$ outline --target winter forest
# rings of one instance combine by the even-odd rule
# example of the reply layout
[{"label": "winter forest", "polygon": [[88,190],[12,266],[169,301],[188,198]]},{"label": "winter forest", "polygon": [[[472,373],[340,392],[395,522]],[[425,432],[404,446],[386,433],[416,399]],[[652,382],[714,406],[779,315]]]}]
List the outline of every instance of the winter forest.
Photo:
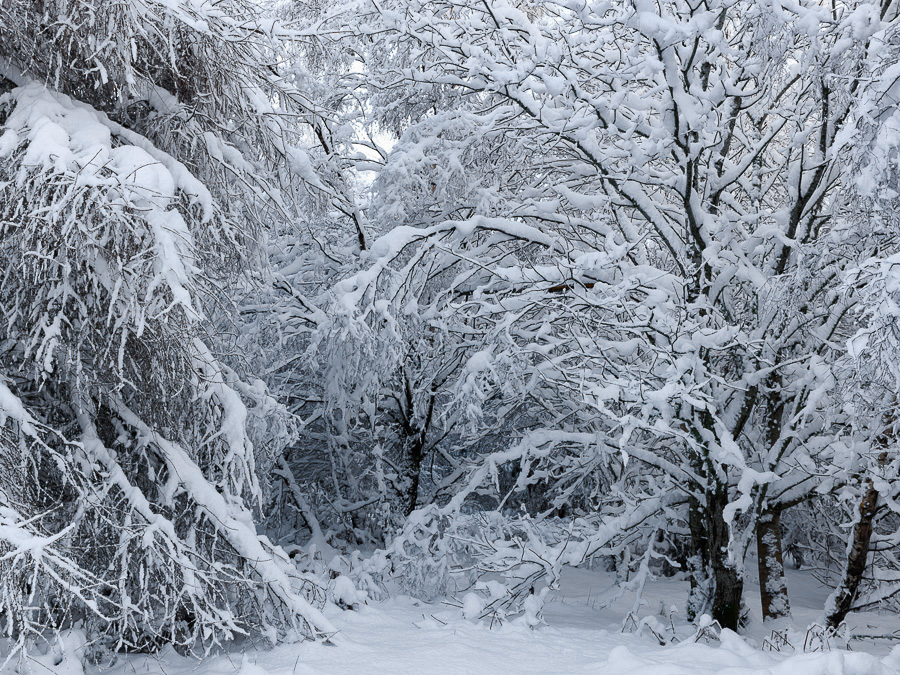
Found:
[{"label": "winter forest", "polygon": [[900,667],[900,0],[0,0],[0,673],[444,673],[513,673],[891,675]]}]

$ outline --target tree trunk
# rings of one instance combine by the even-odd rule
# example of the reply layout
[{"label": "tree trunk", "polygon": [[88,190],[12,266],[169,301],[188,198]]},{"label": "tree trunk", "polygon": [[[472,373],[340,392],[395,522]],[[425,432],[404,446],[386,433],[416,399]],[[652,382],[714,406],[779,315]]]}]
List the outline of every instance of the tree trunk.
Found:
[{"label": "tree trunk", "polygon": [[427,434],[434,403],[429,409],[429,413],[422,427],[415,429],[408,427],[409,431],[414,435],[408,440],[407,459],[407,473],[406,477],[408,482],[406,514],[407,518],[416,508],[419,500],[420,482],[420,477],[427,447]]},{"label": "tree trunk", "polygon": [[[859,520],[853,528],[850,550],[841,583],[832,593],[826,602],[826,621],[829,627],[836,627],[842,623],[851,609],[856,598],[868,558],[879,494],[875,487],[872,479],[868,478],[866,482],[867,488],[859,507]],[[887,462],[888,452],[884,449],[894,444],[897,436],[897,415],[895,398],[892,408],[887,414],[885,427],[876,439],[875,446],[883,449],[878,458],[878,464],[882,469]]]},{"label": "tree trunk", "polygon": [[859,506],[859,519],[852,531],[852,541],[841,583],[830,595],[826,603],[826,621],[829,627],[836,627],[842,623],[851,609],[856,598],[867,560],[873,528],[873,522],[879,495],[870,478],[867,482],[867,489]]},{"label": "tree trunk", "polygon": [[[763,622],[772,621],[790,616],[790,606],[783,561],[780,520],[780,508],[764,508],[758,518],[755,530],[757,545],[759,580]],[[765,399],[766,425],[766,440],[770,453],[778,447],[780,457],[785,448],[785,442],[781,437],[786,400],[783,395],[781,374],[778,370],[769,377],[766,384],[767,392]],[[763,486],[760,497],[764,505],[768,486]]]},{"label": "tree trunk", "polygon": [[[707,608],[711,615],[722,627],[737,631],[739,625],[742,601],[743,579],[737,568],[728,561],[728,549],[730,538],[728,526],[723,517],[724,508],[728,502],[726,489],[722,488],[706,494],[705,505],[691,499],[689,510],[689,524],[691,532],[692,559],[694,568],[691,580],[692,603],[690,608],[693,619]],[[701,588],[705,581],[708,588]],[[697,578],[698,573],[706,578]]]},{"label": "tree trunk", "polygon": [[409,485],[407,495],[407,504],[405,514],[408,518],[415,510],[418,502],[421,466],[421,451],[418,441],[410,451],[409,463],[410,467],[407,477],[409,481]]},{"label": "tree trunk", "polygon": [[710,569],[712,576],[712,615],[722,627],[737,631],[740,621],[743,585],[743,579],[738,569],[728,561],[728,548],[730,541],[730,532],[723,515],[724,507],[728,504],[727,491],[723,489],[708,497],[707,519],[706,518],[709,535],[709,551]]},{"label": "tree trunk", "polygon": [[765,510],[760,516],[756,525],[756,532],[759,578],[763,621],[773,621],[790,616],[790,606],[785,576],[781,541],[780,510]]},{"label": "tree trunk", "polygon": [[426,411],[422,419],[417,418],[415,412],[415,400],[413,392],[413,386],[408,376],[404,375],[404,398],[402,403],[398,398],[399,408],[398,412],[400,427],[406,441],[405,476],[407,485],[405,514],[407,517],[416,509],[419,497],[421,467],[426,454],[428,440],[428,432],[433,419],[436,397],[434,391],[430,392]]},{"label": "tree trunk", "polygon": [[707,612],[710,603],[708,574],[709,568],[709,549],[703,507],[700,501],[692,495],[689,501],[689,529],[691,534],[689,555],[687,559],[687,565],[690,576],[690,593],[686,612],[688,620],[694,620],[703,613]]}]

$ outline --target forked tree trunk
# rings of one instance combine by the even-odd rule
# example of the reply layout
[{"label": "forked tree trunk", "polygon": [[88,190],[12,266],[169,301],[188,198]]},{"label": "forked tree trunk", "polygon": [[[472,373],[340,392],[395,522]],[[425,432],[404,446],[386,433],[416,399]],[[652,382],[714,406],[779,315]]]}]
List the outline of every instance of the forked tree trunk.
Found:
[{"label": "forked tree trunk", "polygon": [[774,621],[790,616],[790,606],[784,570],[780,523],[780,509],[763,511],[756,524],[756,534],[762,615],[764,621]]}]

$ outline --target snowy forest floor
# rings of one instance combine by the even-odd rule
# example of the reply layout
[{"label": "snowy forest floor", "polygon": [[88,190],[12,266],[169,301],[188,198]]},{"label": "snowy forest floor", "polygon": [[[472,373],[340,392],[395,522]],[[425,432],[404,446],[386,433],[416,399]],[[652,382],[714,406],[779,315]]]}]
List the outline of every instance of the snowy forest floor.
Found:
[{"label": "snowy forest floor", "polygon": [[[331,618],[339,630],[333,645],[318,643],[286,644],[271,650],[248,649],[199,661],[168,652],[158,656],[127,656],[105,673],[112,675],[304,675],[385,673],[390,675],[464,673],[494,674],[557,673],[598,673],[606,675],[887,675],[900,674],[900,644],[895,640],[851,640],[850,651],[801,652],[807,626],[817,620],[828,591],[806,571],[789,571],[794,627],[791,637],[797,650],[787,648],[777,653],[760,649],[770,631],[759,624],[758,598],[750,588],[745,596],[755,616],[742,638],[726,632],[720,641],[694,643],[694,629],[683,619],[675,624],[680,643],[660,647],[650,633],[622,633],[622,623],[635,598],[623,597],[609,608],[599,609],[602,597],[612,591],[612,574],[584,569],[566,569],[559,590],[548,597],[544,609],[545,624],[533,630],[514,619],[501,626],[464,620],[461,609],[444,603],[428,604],[402,595],[363,606],[357,611],[333,611]],[[660,581],[647,585],[641,617],[658,614],[660,606],[677,606],[682,613],[686,589],[683,582]],[[869,613],[851,615],[850,630],[852,634],[885,635],[900,630],[900,616]],[[64,662],[48,670],[65,675],[80,675],[80,667]],[[26,671],[48,673],[42,664]]]}]

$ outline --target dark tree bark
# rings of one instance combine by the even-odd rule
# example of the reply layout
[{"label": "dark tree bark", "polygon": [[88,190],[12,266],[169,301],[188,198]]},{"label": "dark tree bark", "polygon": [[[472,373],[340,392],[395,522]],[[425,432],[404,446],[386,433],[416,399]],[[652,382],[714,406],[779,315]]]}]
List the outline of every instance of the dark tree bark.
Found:
[{"label": "dark tree bark", "polygon": [[[725,509],[729,502],[727,477],[720,477],[712,466],[708,457],[701,454],[695,458],[693,467],[698,476],[705,478],[702,504],[699,499],[692,498],[689,507],[689,526],[691,533],[692,559],[698,572],[702,570],[702,582],[706,584],[707,589],[697,588],[697,580],[692,579],[692,599],[696,600],[697,591],[703,592],[710,614],[722,627],[737,631],[739,625],[742,601],[743,579],[741,574],[728,558],[730,539],[729,527],[724,517]],[[709,412],[703,411],[698,418],[706,431],[713,431],[714,425]],[[695,426],[693,434],[700,445],[704,437]]]},{"label": "dark tree bark", "polygon": [[[742,575],[728,559],[728,548],[730,541],[730,533],[723,514],[728,501],[727,488],[720,486],[706,493],[705,504],[692,500],[689,513],[689,523],[691,534],[692,558],[694,562],[694,573],[700,575],[702,579],[691,577],[692,595],[695,599],[699,593],[706,596],[706,605],[710,614],[722,627],[737,631],[740,620],[743,586]],[[696,612],[705,611],[697,607],[692,607]]]},{"label": "dark tree bark", "polygon": [[737,568],[728,561],[728,547],[731,539],[728,525],[723,517],[724,509],[728,502],[727,490],[723,487],[708,497],[708,504],[706,521],[709,534],[709,561],[712,578],[712,615],[722,627],[737,631],[740,620],[743,586],[743,579]]},{"label": "dark tree bark", "polygon": [[405,513],[407,517],[415,510],[418,502],[421,468],[424,446],[424,438],[420,437],[416,437],[412,442],[408,454],[408,471],[407,475],[408,483],[407,502]]},{"label": "dark tree bark", "polygon": [[877,508],[878,494],[870,478],[867,482],[867,488],[859,507],[859,520],[852,529],[852,540],[846,566],[840,584],[829,597],[826,606],[826,621],[829,627],[836,627],[842,623],[851,609],[856,598],[865,568],[870,548],[874,516]]},{"label": "dark tree bark", "polygon": [[765,510],[760,516],[756,525],[756,534],[762,613],[763,621],[779,620],[790,615],[790,606],[784,570],[779,509]]},{"label": "dark tree bark", "polygon": [[689,501],[689,528],[691,537],[689,555],[687,562],[690,575],[690,596],[688,604],[687,618],[692,621],[696,619],[699,614],[707,610],[705,608],[708,603],[709,583],[707,576],[709,568],[708,538],[706,532],[703,506],[697,498],[692,496]]},{"label": "dark tree bark", "polygon": [[[790,606],[783,561],[780,520],[780,508],[764,508],[758,517],[755,530],[757,546],[759,582],[763,621],[773,621],[790,616]],[[767,393],[765,397],[766,427],[766,441],[770,452],[775,451],[784,452],[785,442],[781,439],[784,410],[786,403],[782,393],[781,373],[774,373],[767,381]],[[767,486],[763,486],[761,499],[765,500]]]},{"label": "dark tree bark", "polygon": [[[867,561],[873,532],[875,515],[877,511],[879,494],[875,487],[872,478],[867,478],[866,489],[859,507],[859,519],[852,529],[850,549],[840,585],[832,593],[826,602],[825,618],[828,626],[837,627],[843,622],[850,611],[857,596]],[[895,436],[893,426],[896,422],[891,415],[891,422],[876,442],[883,447]],[[887,452],[883,451],[879,457],[879,465],[883,467],[887,460]]]},{"label": "dark tree bark", "polygon": [[422,465],[428,450],[428,434],[434,415],[436,395],[433,391],[429,393],[428,403],[424,416],[420,419],[415,416],[415,403],[413,391],[409,378],[404,375],[404,402],[398,399],[399,407],[399,420],[402,433],[405,438],[405,468],[404,472],[407,485],[405,515],[409,516],[416,508],[419,500],[420,480]]}]

